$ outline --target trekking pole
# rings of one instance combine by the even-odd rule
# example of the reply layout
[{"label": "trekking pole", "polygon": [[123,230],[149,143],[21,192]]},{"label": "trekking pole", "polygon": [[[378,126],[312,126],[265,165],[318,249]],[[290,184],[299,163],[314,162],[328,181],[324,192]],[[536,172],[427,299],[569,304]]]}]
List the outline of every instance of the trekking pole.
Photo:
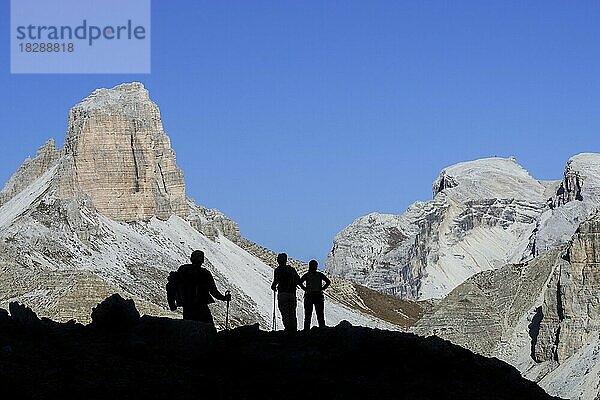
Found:
[{"label": "trekking pole", "polygon": [[276,331],[277,330],[276,319],[276,292],[274,289],[273,294],[274,292],[273,309],[273,318],[272,327],[272,331]]},{"label": "trekking pole", "polygon": [[[230,300],[227,300],[226,311],[226,330],[229,330],[229,310]],[[230,295],[230,291],[228,289],[225,294],[228,295]]]}]

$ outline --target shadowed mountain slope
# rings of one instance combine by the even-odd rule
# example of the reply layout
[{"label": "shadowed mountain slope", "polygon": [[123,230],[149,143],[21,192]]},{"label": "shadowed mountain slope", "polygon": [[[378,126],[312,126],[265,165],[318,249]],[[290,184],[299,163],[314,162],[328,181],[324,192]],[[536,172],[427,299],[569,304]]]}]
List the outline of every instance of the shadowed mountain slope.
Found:
[{"label": "shadowed mountain slope", "polygon": [[59,324],[48,320],[40,321],[28,311],[14,306],[15,317],[9,317],[0,311],[0,380],[3,390],[19,389],[20,398],[153,399],[180,399],[203,398],[234,399],[299,399],[314,398],[357,399],[552,399],[543,390],[533,383],[522,378],[516,369],[497,359],[483,357],[436,337],[424,338],[410,334],[358,327],[343,322],[334,328],[314,329],[309,332],[292,335],[261,331],[256,324],[218,333],[203,323],[145,316],[140,319],[136,311],[122,314],[118,324],[105,315],[86,326],[72,323]]}]

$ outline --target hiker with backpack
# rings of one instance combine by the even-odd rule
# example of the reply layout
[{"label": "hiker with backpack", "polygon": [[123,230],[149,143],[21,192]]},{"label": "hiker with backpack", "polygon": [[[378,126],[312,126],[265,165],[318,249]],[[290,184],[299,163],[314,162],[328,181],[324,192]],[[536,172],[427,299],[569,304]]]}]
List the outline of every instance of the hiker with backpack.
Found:
[{"label": "hiker with backpack", "polygon": [[313,308],[314,306],[318,322],[320,328],[325,327],[324,306],[324,291],[331,285],[331,281],[321,272],[317,270],[318,266],[318,262],[312,259],[309,263],[309,270],[300,279],[300,286],[305,291],[304,300],[304,309],[305,313],[304,324],[304,330],[306,331],[310,330]]},{"label": "hiker with backpack", "polygon": [[297,328],[296,309],[297,305],[296,292],[296,287],[300,284],[300,279],[296,270],[291,266],[287,264],[288,256],[284,253],[280,253],[277,257],[278,266],[274,272],[274,279],[271,287],[274,292],[277,292],[277,302],[281,315],[285,331],[290,332],[296,332]]},{"label": "hiker with backpack", "polygon": [[229,302],[232,296],[227,292],[224,296],[217,288],[214,279],[210,271],[202,266],[204,259],[204,252],[197,250],[191,254],[191,264],[181,265],[177,271],[172,271],[169,275],[167,286],[167,296],[170,309],[174,311],[179,307],[183,307],[183,319],[203,322],[215,325],[208,305],[214,303],[214,298],[219,300]]}]

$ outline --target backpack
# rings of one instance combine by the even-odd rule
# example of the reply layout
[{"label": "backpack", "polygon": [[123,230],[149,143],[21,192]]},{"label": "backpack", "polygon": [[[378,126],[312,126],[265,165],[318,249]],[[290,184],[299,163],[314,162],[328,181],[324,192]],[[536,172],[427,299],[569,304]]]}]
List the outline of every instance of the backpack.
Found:
[{"label": "backpack", "polygon": [[178,289],[177,291],[178,282],[180,281],[179,277],[179,273],[177,271],[173,271],[169,273],[166,287],[168,304],[171,311],[175,311],[179,306],[182,306],[181,299],[178,295]]},{"label": "backpack", "polygon": [[200,277],[198,273],[195,273],[187,269],[170,272],[166,288],[167,290],[167,296],[170,309],[173,311],[180,307],[196,304],[200,301],[199,294],[200,290],[199,283]]}]

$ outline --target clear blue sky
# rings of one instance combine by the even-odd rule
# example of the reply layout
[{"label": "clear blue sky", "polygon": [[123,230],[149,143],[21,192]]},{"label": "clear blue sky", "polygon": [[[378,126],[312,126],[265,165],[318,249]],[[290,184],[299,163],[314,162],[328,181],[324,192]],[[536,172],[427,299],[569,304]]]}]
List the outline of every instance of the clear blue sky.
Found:
[{"label": "clear blue sky", "polygon": [[358,216],[375,211],[401,214],[411,202],[431,198],[431,184],[442,167],[461,161],[490,156],[513,156],[537,178],[560,178],[567,158],[579,152],[600,150],[600,2],[510,1],[152,1],[152,73],[148,75],[9,75],[9,1],[0,3],[0,115],[1,119],[0,180],[4,182],[49,136],[63,144],[68,109],[97,87],[110,87],[125,81],[142,81],[161,108],[164,124],[186,177],[187,193],[203,205],[219,208],[238,222],[245,237],[300,259],[325,259],[334,235]]}]

